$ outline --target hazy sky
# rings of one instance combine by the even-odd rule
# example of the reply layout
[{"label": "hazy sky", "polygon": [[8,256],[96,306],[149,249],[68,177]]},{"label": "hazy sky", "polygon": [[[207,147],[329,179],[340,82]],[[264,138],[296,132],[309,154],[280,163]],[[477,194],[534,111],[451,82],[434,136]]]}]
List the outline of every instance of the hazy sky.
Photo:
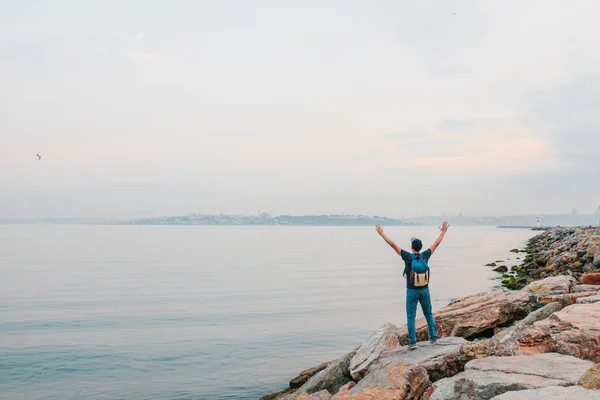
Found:
[{"label": "hazy sky", "polygon": [[146,216],[200,212],[247,213],[261,211],[292,214],[345,212],[396,216],[463,212],[468,215],[528,213],[589,212],[600,205],[600,54],[598,50],[600,2],[596,0],[461,1],[287,0],[219,1],[60,1],[0,0],[0,217],[69,216]]}]

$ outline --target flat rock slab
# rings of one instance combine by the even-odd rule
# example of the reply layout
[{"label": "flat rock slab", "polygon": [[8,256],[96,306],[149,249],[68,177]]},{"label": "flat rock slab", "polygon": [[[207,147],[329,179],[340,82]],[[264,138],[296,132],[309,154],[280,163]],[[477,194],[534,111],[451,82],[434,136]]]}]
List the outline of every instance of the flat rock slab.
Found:
[{"label": "flat rock slab", "polygon": [[[476,294],[458,299],[434,312],[437,330],[439,337],[456,336],[468,338],[499,326],[504,326],[514,321],[524,318],[533,308],[534,302],[528,293],[520,292],[509,292],[500,290]],[[416,321],[417,341],[423,341],[428,340],[427,324],[423,317]],[[400,342],[403,346],[408,344],[408,332],[406,326],[399,329],[400,337]]]},{"label": "flat rock slab", "polygon": [[443,378],[453,376],[460,372],[463,368],[466,361],[461,362],[460,353],[462,346],[468,342],[464,339],[459,337],[446,337],[438,340],[436,344],[425,342],[418,343],[418,349],[410,350],[405,346],[398,349],[383,353],[381,357],[377,362],[373,364],[373,368],[379,368],[388,364],[395,363],[413,363],[421,366],[425,368],[431,381],[436,381]]},{"label": "flat rock slab", "polygon": [[364,377],[368,369],[381,355],[385,351],[400,347],[398,329],[393,324],[387,323],[370,336],[368,340],[360,346],[358,350],[350,361],[349,369],[352,377],[357,382]]},{"label": "flat rock slab", "polygon": [[528,356],[504,357],[490,357],[474,360],[466,364],[465,371],[453,377],[440,380],[434,384],[435,388],[431,393],[430,400],[478,399],[489,399],[509,391],[533,389],[551,386],[565,386],[576,385],[581,376],[591,367],[593,363],[570,356],[553,353]]},{"label": "flat rock slab", "polygon": [[572,386],[570,387],[546,387],[546,388],[507,392],[501,395],[492,398],[492,400],[600,400],[600,391],[588,390],[578,386]]},{"label": "flat rock slab", "polygon": [[369,374],[354,387],[346,392],[341,392],[331,398],[334,400],[388,400],[411,399],[418,399],[423,393],[429,383],[429,378],[425,369],[415,364],[403,362],[401,363],[392,362],[385,365],[381,365],[369,371]]}]

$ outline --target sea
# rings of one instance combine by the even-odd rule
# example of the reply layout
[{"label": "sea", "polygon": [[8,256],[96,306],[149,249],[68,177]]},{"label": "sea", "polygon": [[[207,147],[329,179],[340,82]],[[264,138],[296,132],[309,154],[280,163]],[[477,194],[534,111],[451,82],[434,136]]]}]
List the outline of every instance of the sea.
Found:
[{"label": "sea", "polygon": [[[0,225],[0,398],[13,400],[128,399],[192,400],[257,399],[263,395],[284,389],[300,371],[344,355],[369,337],[379,327],[388,322],[400,326],[405,323],[403,261],[377,234],[373,227],[137,226],[51,225]],[[536,233],[525,229],[498,229],[490,227],[451,227],[445,239],[431,259],[431,293],[435,310],[453,299],[499,286],[500,275],[484,264],[498,260],[510,267],[521,262],[508,250],[522,246]],[[385,232],[406,249],[412,236],[420,237],[426,245],[433,242],[440,231],[435,227],[388,227]]]}]

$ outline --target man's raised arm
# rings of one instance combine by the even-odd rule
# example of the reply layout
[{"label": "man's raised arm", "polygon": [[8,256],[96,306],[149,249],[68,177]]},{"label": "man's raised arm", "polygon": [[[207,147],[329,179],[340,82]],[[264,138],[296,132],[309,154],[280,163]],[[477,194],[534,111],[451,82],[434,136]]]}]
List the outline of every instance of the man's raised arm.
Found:
[{"label": "man's raised arm", "polygon": [[448,229],[449,225],[445,220],[440,228],[440,234],[433,244],[431,245],[430,249],[432,253],[434,252],[441,243]]},{"label": "man's raised arm", "polygon": [[401,255],[401,248],[392,240],[385,234],[382,226],[378,224],[376,226],[376,230],[379,235],[395,250],[397,254]]}]

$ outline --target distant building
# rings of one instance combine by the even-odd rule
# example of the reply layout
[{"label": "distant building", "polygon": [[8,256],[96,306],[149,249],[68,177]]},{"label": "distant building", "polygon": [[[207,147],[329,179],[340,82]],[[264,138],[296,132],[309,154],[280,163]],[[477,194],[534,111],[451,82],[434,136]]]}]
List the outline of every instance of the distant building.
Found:
[{"label": "distant building", "polygon": [[458,214],[459,215],[457,216],[462,218],[463,216],[463,212],[459,212]]},{"label": "distant building", "polygon": [[577,216],[578,213],[577,212],[576,208],[573,208],[572,211],[572,216]]}]

